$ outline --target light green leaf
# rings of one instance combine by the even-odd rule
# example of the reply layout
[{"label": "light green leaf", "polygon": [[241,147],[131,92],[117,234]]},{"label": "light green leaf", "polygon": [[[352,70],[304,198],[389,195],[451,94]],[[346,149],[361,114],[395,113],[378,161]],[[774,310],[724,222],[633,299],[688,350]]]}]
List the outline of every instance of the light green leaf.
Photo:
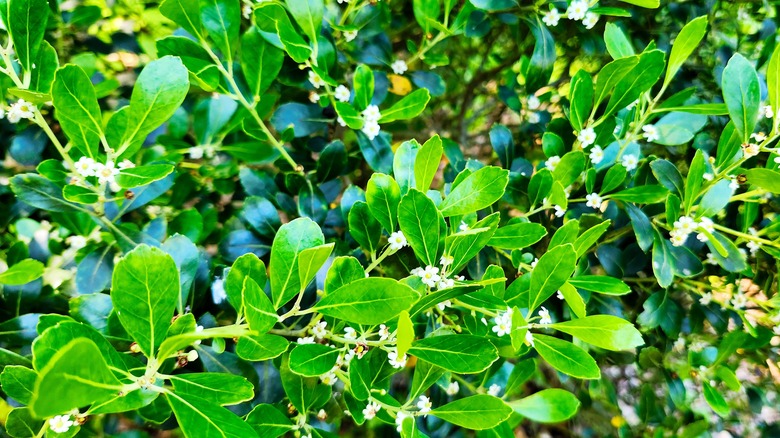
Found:
[{"label": "light green leaf", "polygon": [[300,252],[299,259],[299,279],[301,286],[301,292],[303,292],[310,282],[315,276],[319,270],[324,264],[330,255],[335,245],[334,243],[327,244],[305,249]]},{"label": "light green leaf", "polygon": [[496,248],[507,249],[522,249],[534,244],[543,238],[547,233],[546,228],[539,224],[530,223],[516,223],[499,227],[494,234],[492,238],[488,241],[488,245]]},{"label": "light green leaf", "polygon": [[430,94],[427,89],[421,88],[407,95],[389,108],[383,111],[379,123],[383,124],[399,120],[405,120],[413,118],[419,115],[425,108],[430,99]]},{"label": "light green leaf", "polygon": [[415,290],[393,279],[387,278],[371,277],[357,280],[345,285],[322,298],[312,309],[323,314],[357,324],[375,325],[391,320],[402,311],[410,309],[419,296]]},{"label": "light green leaf", "polygon": [[322,24],[324,12],[324,5],[322,0],[286,0],[286,4],[290,13],[306,35],[308,36],[313,46],[317,44],[317,37],[320,31]]},{"label": "light green leaf", "polygon": [[613,295],[617,296],[627,294],[631,292],[631,288],[622,281],[616,278],[603,275],[579,275],[568,280],[569,283],[576,288],[608,295]]},{"label": "light green leaf", "polygon": [[[569,118],[572,126],[576,131],[580,131],[585,125],[589,117],[593,103],[593,82],[591,76],[584,70],[579,70],[572,78],[569,97],[570,101],[570,109]],[[546,137],[550,141],[558,140],[562,143],[560,137],[552,133],[545,133],[543,137],[543,144]],[[556,153],[552,155],[560,155]]]},{"label": "light green leaf", "polygon": [[441,237],[446,231],[446,224],[442,215],[431,199],[416,189],[412,189],[402,197],[398,209],[398,217],[401,230],[420,261],[421,260],[427,265],[436,266],[438,262],[439,248],[442,244]]},{"label": "light green leaf", "polygon": [[357,109],[362,111],[364,109],[371,103],[374,92],[374,78],[373,73],[369,67],[363,63],[357,66],[353,79],[354,97],[353,102]]},{"label": "light green leaf", "polygon": [[282,436],[286,433],[294,430],[294,425],[290,419],[278,410],[275,406],[268,404],[258,404],[246,417],[246,422],[251,425],[260,436],[266,438],[270,438]]},{"label": "light green leaf", "polygon": [[[637,64],[622,78],[615,85],[612,95],[609,100],[604,115],[611,115],[616,111],[624,108],[636,100],[656,83],[664,69],[664,53],[659,50],[651,50],[638,55],[639,59]],[[630,57],[621,59],[630,59]]]},{"label": "light green leaf", "polygon": [[181,431],[186,438],[214,437],[227,438],[249,438],[258,436],[252,427],[235,414],[225,408],[191,395],[181,395],[171,392],[167,392],[166,397],[178,421]]},{"label": "light green leaf", "polygon": [[660,0],[622,0],[620,1],[638,6],[651,9],[657,9],[660,5]]},{"label": "light green leaf", "polygon": [[159,249],[142,244],[125,256],[116,266],[113,272],[111,298],[118,317],[122,325],[138,344],[141,351],[148,357],[153,357],[156,349],[164,340],[180,293],[179,272],[171,256]]},{"label": "light green leaf", "polygon": [[311,248],[324,244],[324,237],[320,228],[313,220],[304,217],[296,219],[281,226],[273,241],[269,269],[274,308],[278,309],[293,297],[299,293],[301,289],[299,269],[299,260],[300,254],[304,249]]},{"label": "light green leaf", "polygon": [[579,400],[571,393],[561,389],[553,388],[543,390],[522,399],[510,402],[509,405],[513,408],[515,412],[536,422],[545,423],[560,423],[574,416],[579,408],[580,404]]},{"label": "light green leaf", "polygon": [[422,192],[426,192],[430,187],[435,175],[438,171],[443,153],[442,141],[438,135],[434,135],[431,139],[424,143],[422,147],[418,152],[415,162],[414,168],[416,188]]},{"label": "light green leaf", "polygon": [[408,311],[405,310],[400,313],[398,318],[397,335],[396,334],[397,342],[396,344],[397,348],[397,353],[399,357],[403,357],[412,345],[415,337],[414,327],[409,315]]},{"label": "light green leaf", "polygon": [[567,281],[574,271],[576,259],[576,255],[571,244],[567,244],[558,246],[547,252],[539,259],[531,274],[529,302],[529,313],[533,311],[559,289]]},{"label": "light green leaf", "polygon": [[336,290],[356,280],[365,278],[365,272],[363,267],[356,258],[349,256],[341,256],[334,259],[326,275],[324,289],[326,294]]},{"label": "light green leaf", "polygon": [[582,297],[578,292],[575,287],[571,286],[568,282],[561,286],[559,290],[564,297],[566,302],[577,317],[581,318],[586,316],[586,305]]},{"label": "light green leaf", "polygon": [[415,341],[409,350],[409,354],[452,372],[466,374],[475,374],[485,370],[498,359],[498,352],[491,342],[484,337],[473,335],[461,334],[459,335],[445,335],[429,337]]},{"label": "light green leaf", "polygon": [[193,396],[214,404],[223,406],[236,404],[250,400],[254,397],[254,387],[247,379],[241,376],[227,373],[189,373],[172,376],[171,380],[175,392],[184,397]]},{"label": "light green leaf", "polygon": [[453,189],[440,205],[441,213],[446,217],[471,213],[488,207],[500,199],[503,195],[508,182],[509,171],[495,166],[487,166],[469,175]]},{"label": "light green leaf", "polygon": [[[766,74],[766,78],[768,93],[768,98],[775,115],[780,113],[780,45],[777,45],[774,50],[768,64]],[[776,132],[780,123],[780,117],[773,117],[773,131]]]},{"label": "light green leaf", "polygon": [[620,200],[632,202],[640,204],[651,204],[664,202],[669,194],[668,190],[664,187],[657,185],[649,185],[647,186],[637,186],[609,195],[610,198]]},{"label": "light green leaf", "polygon": [[7,270],[4,272],[0,273],[0,284],[16,286],[24,285],[41,277],[44,271],[44,265],[39,261],[32,259],[25,259],[13,265]]},{"label": "light green leaf", "polygon": [[644,344],[641,334],[630,322],[612,315],[593,315],[574,320],[553,324],[550,327],[571,335],[587,343],[612,351],[630,350]]},{"label": "light green leaf", "polygon": [[605,27],[604,38],[605,44],[608,52],[613,59],[616,59],[635,55],[635,52],[629,40],[620,27],[612,23],[607,23]]},{"label": "light green leaf", "polygon": [[52,99],[60,125],[74,146],[87,156],[94,159],[98,157],[100,138],[103,134],[102,117],[95,90],[89,78],[82,68],[76,65],[69,64],[59,69],[56,73],[52,88]]},{"label": "light green leaf", "polygon": [[585,254],[592,245],[596,243],[601,236],[609,227],[611,223],[611,220],[607,220],[597,225],[593,226],[578,236],[574,243],[574,247],[578,258]]},{"label": "light green leaf", "polygon": [[457,400],[432,410],[430,414],[448,422],[467,429],[474,430],[482,430],[491,428],[496,426],[508,419],[512,412],[512,408],[499,398],[485,394],[479,394]]},{"label": "light green leaf", "polygon": [[262,291],[267,281],[267,277],[265,265],[254,253],[246,253],[235,260],[227,275],[224,286],[228,300],[240,315],[243,311],[243,297],[246,278],[251,278]]},{"label": "light green leaf", "polygon": [[669,84],[671,80],[683,64],[698,46],[706,33],[708,21],[708,17],[705,15],[692,20],[686,24],[675,38],[669,58],[664,84]]},{"label": "light green leaf", "polygon": [[601,376],[599,367],[596,362],[586,351],[572,343],[556,338],[550,336],[534,333],[533,337],[534,341],[534,347],[541,357],[554,368],[563,373],[577,378],[588,379],[597,379]]},{"label": "light green leaf", "polygon": [[380,173],[374,173],[371,177],[366,188],[366,200],[372,216],[377,219],[385,230],[390,233],[395,232],[398,221],[398,207],[401,199],[400,188],[397,182],[390,176]]},{"label": "light green leaf", "polygon": [[116,180],[120,187],[127,189],[143,186],[162,179],[174,171],[174,166],[167,164],[154,164],[130,168],[121,170]]},{"label": "light green leaf", "polygon": [[286,351],[289,343],[286,339],[280,336],[268,334],[252,335],[242,336],[239,340],[236,349],[236,354],[243,359],[255,362],[267,360],[277,357]]},{"label": "light green leaf", "polygon": [[747,182],[751,184],[772,193],[776,194],[780,193],[780,172],[774,170],[762,168],[746,169]]},{"label": "light green leaf", "polygon": [[217,48],[226,59],[229,64],[233,60],[233,55],[237,50],[238,46],[241,18],[240,3],[235,1],[209,0],[199,0],[200,6],[200,16],[202,24],[208,36],[215,44]]},{"label": "light green leaf", "polygon": [[34,71],[33,65],[43,42],[49,15],[49,3],[45,0],[11,0],[3,3],[8,6],[8,19],[5,23],[13,43],[13,49],[23,69],[28,72]]},{"label": "light green leaf", "polygon": [[500,214],[497,212],[486,217],[477,223],[471,228],[465,231],[460,231],[445,238],[445,254],[453,258],[453,262],[449,270],[454,273],[458,272],[486,246],[495,235],[500,218]]},{"label": "light green leaf", "polygon": [[722,82],[723,98],[728,108],[730,117],[737,131],[741,135],[743,143],[750,143],[750,137],[756,126],[761,98],[759,79],[753,65],[739,53],[735,53],[731,58],[722,73]]},{"label": "light green leaf", "polygon": [[162,14],[180,26],[192,35],[198,38],[203,38],[203,27],[200,16],[200,0],[164,0],[159,9]]},{"label": "light green leaf", "polygon": [[364,120],[355,108],[347,102],[335,102],[334,107],[338,115],[344,122],[348,127],[354,130],[358,130],[362,128],[364,124]]},{"label": "light green leaf", "polygon": [[23,366],[15,365],[5,366],[0,376],[0,384],[5,394],[20,403],[29,404],[33,394],[35,384],[38,377],[38,373],[31,369]]},{"label": "light green leaf", "polygon": [[307,377],[316,377],[325,374],[333,369],[341,350],[326,345],[318,344],[305,344],[295,346],[290,353],[289,360],[289,366],[291,371],[299,375]]},{"label": "light green leaf", "polygon": [[260,286],[251,277],[245,276],[242,293],[243,301],[247,322],[251,330],[261,334],[266,332],[272,328],[278,321],[278,316],[270,300]]},{"label": "light green leaf", "polygon": [[266,42],[256,27],[252,27],[242,36],[241,43],[241,68],[252,96],[261,97],[268,89],[278,75],[281,69],[284,58],[284,53],[279,49]]},{"label": "light green leaf", "polygon": [[366,202],[358,201],[353,204],[348,216],[349,232],[362,248],[366,249],[369,254],[374,254],[378,247],[382,232],[381,224],[372,215]]}]

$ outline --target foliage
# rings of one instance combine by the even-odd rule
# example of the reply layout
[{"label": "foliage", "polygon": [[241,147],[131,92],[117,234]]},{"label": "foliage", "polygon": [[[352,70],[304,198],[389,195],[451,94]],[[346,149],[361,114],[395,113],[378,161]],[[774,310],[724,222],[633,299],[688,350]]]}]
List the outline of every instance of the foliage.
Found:
[{"label": "foliage", "polygon": [[130,436],[175,429],[185,437],[319,437],[372,434],[409,436],[512,436],[519,427],[529,435],[648,436],[776,436],[779,326],[777,275],[780,257],[779,182],[780,61],[774,5],[709,2],[664,3],[651,0],[545,2],[416,0],[410,2],[294,0],[165,0],[160,4],[7,0],[0,7],[5,29],[0,84],[9,103],[4,111],[0,259],[3,306],[0,311],[1,424],[10,437]]}]

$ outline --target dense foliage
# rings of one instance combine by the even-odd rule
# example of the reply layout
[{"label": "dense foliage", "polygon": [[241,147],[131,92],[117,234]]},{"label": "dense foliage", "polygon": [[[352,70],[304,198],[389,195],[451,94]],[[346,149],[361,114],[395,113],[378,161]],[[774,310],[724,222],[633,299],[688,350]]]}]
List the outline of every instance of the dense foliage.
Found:
[{"label": "dense foliage", "polygon": [[9,437],[140,436],[232,437],[429,436],[779,436],[780,322],[778,291],[780,162],[780,55],[775,7],[768,3],[664,2],[658,0],[518,2],[514,0],[284,0],[163,0],[160,4],[126,1],[1,0],[0,81],[4,97],[0,175],[0,386],[0,423]]}]

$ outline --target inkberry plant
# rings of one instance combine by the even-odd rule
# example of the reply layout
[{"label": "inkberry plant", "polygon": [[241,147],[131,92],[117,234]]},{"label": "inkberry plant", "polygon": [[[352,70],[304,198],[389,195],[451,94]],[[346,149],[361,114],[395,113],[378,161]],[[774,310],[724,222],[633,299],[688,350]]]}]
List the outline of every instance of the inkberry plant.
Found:
[{"label": "inkberry plant", "polygon": [[[518,426],[536,434],[567,424],[572,434],[621,435],[773,434],[778,330],[777,270],[780,253],[777,201],[780,159],[777,151],[780,59],[773,24],[757,25],[754,17],[775,11],[739,6],[661,6],[652,0],[632,0],[604,6],[582,0],[521,5],[509,0],[378,2],[163,0],[158,10],[9,0],[0,4],[7,34],[0,52],[10,145],[3,171],[3,305],[0,340],[3,428],[12,437],[103,435],[130,429],[173,430],[188,437],[302,437],[374,434],[410,436],[512,436]],[[78,34],[118,40],[109,54],[85,53]],[[134,21],[135,43],[123,45],[113,28],[126,20]],[[694,82],[687,76],[697,65],[717,72]],[[657,15],[669,28],[652,34]]]}]

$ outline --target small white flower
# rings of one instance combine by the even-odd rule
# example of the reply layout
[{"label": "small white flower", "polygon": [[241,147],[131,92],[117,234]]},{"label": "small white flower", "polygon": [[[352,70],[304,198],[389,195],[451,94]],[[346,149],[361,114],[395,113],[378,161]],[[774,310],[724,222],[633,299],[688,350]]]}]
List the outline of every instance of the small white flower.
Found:
[{"label": "small white flower", "polygon": [[36,106],[28,102],[23,99],[19,99],[19,100],[11,105],[8,111],[7,116],[8,121],[12,123],[18,123],[22,119],[33,119]]},{"label": "small white flower", "polygon": [[353,31],[345,31],[343,34],[344,37],[346,42],[350,42],[354,40],[357,36],[359,31],[355,30]]},{"label": "small white flower", "polygon": [[313,103],[317,103],[319,102],[321,97],[317,92],[311,91],[308,97],[310,102]]},{"label": "small white flower", "polygon": [[543,306],[542,305],[538,313],[540,317],[539,324],[545,325],[553,323],[552,322],[552,320],[548,309],[547,309]]},{"label": "small white flower", "polygon": [[95,166],[95,174],[98,178],[98,182],[101,184],[108,183],[114,183],[116,175],[118,175],[120,171],[115,166],[114,161],[108,160],[106,164],[98,163]]},{"label": "small white flower", "polygon": [[66,433],[75,423],[71,419],[71,415],[61,415],[53,417],[49,421],[49,429],[57,433]]},{"label": "small white flower", "polygon": [[527,331],[525,337],[525,342],[532,347],[534,346],[534,342],[532,333],[529,331]]},{"label": "small white flower", "polygon": [[378,332],[381,341],[387,340],[390,336],[390,332],[388,328],[385,324],[381,324]]},{"label": "small white flower", "polygon": [[498,314],[494,319],[495,324],[492,330],[497,336],[501,337],[511,332],[513,312],[511,308],[507,308],[507,310]]},{"label": "small white flower", "polygon": [[199,355],[197,350],[191,350],[187,352],[186,358],[188,362],[192,362],[196,361],[199,357]]},{"label": "small white flower", "polygon": [[431,411],[432,407],[432,403],[428,397],[423,395],[419,396],[419,400],[416,404],[421,413],[425,416]]},{"label": "small white flower", "polygon": [[596,142],[596,134],[594,128],[583,128],[578,134],[577,138],[580,142],[583,148],[587,147]]},{"label": "small white flower", "polygon": [[677,230],[682,233],[688,234],[694,231],[699,227],[699,223],[696,222],[692,217],[686,216],[682,216],[676,221],[675,221],[673,225],[675,230]]},{"label": "small white flower", "polygon": [[424,271],[424,269],[420,267],[413,268],[410,272],[411,275],[420,276],[421,276]]},{"label": "small white flower", "polygon": [[469,226],[463,221],[461,221],[461,223],[459,226],[459,231],[462,232],[467,231],[469,230]]},{"label": "small white flower", "polygon": [[253,9],[252,5],[246,4],[245,4],[242,9],[242,14],[245,20],[246,18],[248,21],[251,17],[253,10]]},{"label": "small white flower", "polygon": [[459,391],[460,387],[459,388],[459,384],[457,381],[453,381],[451,382],[450,382],[445,391],[448,395],[452,396],[456,395]]},{"label": "small white flower", "polygon": [[766,134],[763,132],[757,132],[759,133],[755,133],[751,134],[750,138],[755,140],[757,142],[755,143],[760,143],[764,142],[767,138]]},{"label": "small white flower", "polygon": [[681,230],[673,229],[670,233],[670,240],[672,244],[676,247],[683,246],[687,240],[689,234],[679,231]]},{"label": "small white flower", "polygon": [[595,26],[599,19],[600,15],[593,12],[587,12],[583,20],[582,21],[583,25],[585,25],[586,29],[591,29]]},{"label": "small white flower", "polygon": [[378,106],[374,105],[369,105],[366,109],[361,112],[363,119],[367,122],[377,122],[381,118],[381,114]]},{"label": "small white flower", "polygon": [[712,293],[708,292],[702,294],[702,295],[698,300],[701,305],[705,305],[705,306],[710,304],[712,300]]},{"label": "small white flower", "polygon": [[714,175],[711,173],[707,172],[703,174],[702,177],[705,181],[711,181],[714,179]]},{"label": "small white flower", "polygon": [[536,95],[529,95],[527,99],[527,105],[528,109],[533,110],[535,110],[539,108],[541,103],[539,99]]},{"label": "small white flower", "polygon": [[297,342],[297,343],[302,345],[305,344],[314,344],[315,342],[315,340],[313,336],[311,337],[303,337],[298,339]]},{"label": "small white flower", "polygon": [[442,267],[450,266],[454,261],[454,257],[446,255],[443,255],[440,260],[440,263]]},{"label": "small white flower", "polygon": [[399,358],[398,355],[397,349],[388,353],[388,360],[391,365],[395,368],[399,369],[405,366],[408,359],[408,355],[404,354],[403,357]]},{"label": "small white flower", "polygon": [[604,158],[604,153],[601,147],[597,145],[591,149],[589,156],[589,157],[592,163],[595,165],[599,164]]},{"label": "small white flower", "polygon": [[391,68],[395,74],[399,75],[403,75],[408,69],[408,67],[406,63],[402,60],[398,59],[391,64]]},{"label": "small white flower", "polygon": [[562,301],[566,299],[565,298],[563,294],[559,289],[556,293],[556,297],[560,300]]},{"label": "small white flower", "polygon": [[591,193],[591,194],[586,195],[586,206],[590,207],[594,209],[600,209],[601,205],[603,201],[599,194],[595,193]]},{"label": "small white flower", "polygon": [[345,127],[347,126],[346,123],[341,116],[337,116],[337,122],[341,127]]},{"label": "small white flower", "polygon": [[343,85],[339,85],[334,91],[334,96],[338,101],[342,102],[346,102],[348,101],[350,97],[350,93],[349,89],[345,86]]},{"label": "small white flower", "polygon": [[684,348],[686,344],[685,338],[681,337],[677,339],[673,345],[673,351],[680,352],[684,351]]},{"label": "small white flower", "polygon": [[755,156],[759,154],[760,150],[760,146],[757,144],[752,143],[742,144],[743,153],[745,158],[750,158]]},{"label": "small white flower", "polygon": [[392,233],[389,238],[388,241],[390,245],[390,250],[397,251],[408,245],[407,239],[406,238],[402,231],[398,231]]},{"label": "small white flower", "polygon": [[498,396],[502,390],[501,386],[497,384],[492,384],[488,389],[488,394],[492,395],[493,396]]},{"label": "small white flower", "polygon": [[561,159],[559,156],[552,156],[547,159],[544,163],[546,168],[547,168],[551,171],[554,171],[557,165],[560,163]]},{"label": "small white flower", "polygon": [[95,176],[96,169],[96,165],[95,161],[91,158],[83,156],[75,164],[75,169],[78,174],[84,177]]},{"label": "small white flower", "polygon": [[346,327],[344,330],[344,338],[348,340],[352,341],[357,339],[357,334],[354,328],[350,327]]},{"label": "small white flower", "polygon": [[324,409],[320,409],[317,414],[317,418],[322,421],[323,421],[327,420],[328,416],[326,411]]},{"label": "small white flower", "polygon": [[771,105],[762,105],[760,109],[760,112],[765,118],[770,119],[774,117],[774,113],[772,108]]},{"label": "small white flower", "polygon": [[227,299],[227,295],[224,286],[224,277],[228,274],[225,272],[222,277],[216,277],[213,282],[211,286],[211,290],[212,300],[214,304],[219,305]]},{"label": "small white flower", "polygon": [[748,300],[746,296],[742,293],[735,294],[731,301],[732,306],[736,309],[743,309],[747,304]]},{"label": "small white flower", "polygon": [[319,377],[322,383],[327,385],[332,386],[338,381],[338,377],[334,371],[331,371],[325,374],[324,374]]},{"label": "small white flower", "polygon": [[202,159],[204,155],[204,148],[203,148],[199,146],[193,146],[188,149],[188,153],[191,159]]},{"label": "small white flower", "polygon": [[746,243],[746,245],[749,250],[751,255],[755,255],[761,247],[761,243],[754,241],[751,240]]},{"label": "small white flower", "polygon": [[542,21],[549,27],[553,27],[557,26],[560,20],[561,16],[559,12],[556,8],[552,8],[543,16]]},{"label": "small white flower", "polygon": [[396,417],[395,422],[397,426],[396,430],[401,433],[403,423],[406,418],[410,417],[410,415],[403,411],[399,411],[396,415]]},{"label": "small white flower", "polygon": [[372,401],[373,402],[369,402],[367,406],[362,411],[366,420],[371,420],[371,419],[375,418],[376,414],[381,410],[381,405],[378,404]]},{"label": "small white flower", "polygon": [[567,17],[571,20],[577,21],[581,20],[585,17],[589,7],[588,1],[584,0],[573,0],[570,4],[566,11]]},{"label": "small white flower", "polygon": [[370,139],[368,140],[373,140],[379,133],[381,129],[379,124],[375,122],[370,121],[366,121],[361,129],[361,131]]},{"label": "small white flower", "polygon": [[539,123],[541,121],[541,117],[538,112],[528,111],[527,113],[526,111],[526,116],[528,123],[533,124]]},{"label": "small white flower", "polygon": [[562,217],[565,215],[566,211],[565,209],[558,205],[554,205],[554,213],[556,217]]},{"label": "small white flower", "polygon": [[637,168],[638,162],[638,160],[636,156],[632,154],[627,154],[622,157],[622,161],[621,163],[624,168],[629,172]]},{"label": "small white flower", "polygon": [[66,238],[65,241],[71,249],[77,250],[82,248],[86,246],[87,242],[87,237],[82,236],[78,235],[73,235]]},{"label": "small white flower", "polygon": [[643,135],[648,142],[654,142],[658,140],[659,136],[658,130],[653,124],[649,124],[642,127]]},{"label": "small white flower", "polygon": [[[437,284],[437,289],[442,290],[440,289],[445,289],[450,288],[454,286],[454,280],[445,278],[446,279],[441,279]],[[451,304],[448,300],[444,302],[439,304],[439,308],[443,311],[445,307],[449,307],[449,305],[445,305],[445,303],[449,303],[451,306]]]},{"label": "small white flower", "polygon": [[308,79],[314,88],[318,89],[326,84],[324,80],[315,72],[311,69],[308,73]]},{"label": "small white flower", "polygon": [[538,262],[538,258],[535,257],[533,261],[530,264],[531,268],[535,268],[535,266],[536,266]]},{"label": "small white flower", "polygon": [[434,266],[427,266],[419,275],[423,283],[430,287],[435,287],[438,282],[439,282],[441,278],[439,274],[439,269]]},{"label": "small white flower", "polygon": [[718,262],[713,253],[708,253],[706,257],[705,263],[707,264],[714,265],[718,265]]},{"label": "small white flower", "polygon": [[124,160],[118,164],[118,168],[122,170],[132,168],[136,167],[135,166],[135,164],[129,160],[127,159]]},{"label": "small white flower", "polygon": [[315,338],[320,339],[322,339],[327,336],[328,332],[326,328],[328,322],[324,321],[319,321],[314,327],[313,326],[311,331]]}]

